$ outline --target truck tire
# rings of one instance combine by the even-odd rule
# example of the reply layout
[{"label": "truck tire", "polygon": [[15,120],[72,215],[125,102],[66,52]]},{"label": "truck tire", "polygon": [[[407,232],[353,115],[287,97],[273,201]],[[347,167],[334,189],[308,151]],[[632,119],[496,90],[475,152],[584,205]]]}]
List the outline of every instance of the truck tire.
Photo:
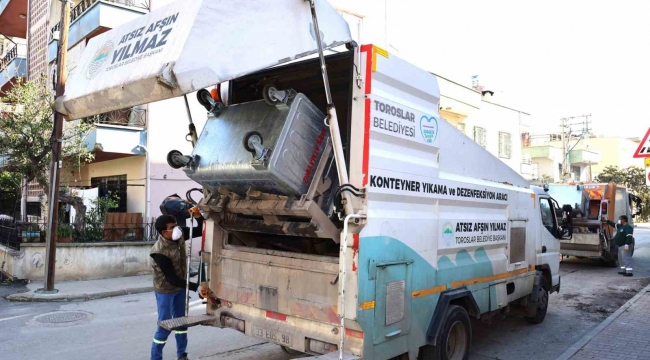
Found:
[{"label": "truck tire", "polygon": [[418,358],[420,360],[465,360],[469,359],[469,355],[471,342],[471,326],[469,314],[463,307],[455,305],[450,305],[446,313],[445,317],[438,339],[437,346],[426,345],[421,348]]},{"label": "truck tire", "polygon": [[540,286],[538,290],[538,295],[537,310],[535,316],[530,317],[526,317],[527,321],[533,324],[539,324],[543,322],[545,318],[548,309],[549,291],[549,286],[545,277],[542,277]]}]

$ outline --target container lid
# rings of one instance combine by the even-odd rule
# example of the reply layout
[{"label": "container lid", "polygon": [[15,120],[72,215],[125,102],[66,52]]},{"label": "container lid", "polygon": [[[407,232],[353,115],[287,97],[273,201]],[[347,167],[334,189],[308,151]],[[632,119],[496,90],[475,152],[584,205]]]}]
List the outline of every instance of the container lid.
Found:
[{"label": "container lid", "polygon": [[[219,0],[178,0],[91,39],[75,69],[69,75],[64,96],[56,99],[55,109],[71,120],[179,96],[263,69],[310,55],[317,51],[309,1],[301,0]],[[348,24],[326,0],[315,0],[321,39],[326,50],[352,41]]]}]

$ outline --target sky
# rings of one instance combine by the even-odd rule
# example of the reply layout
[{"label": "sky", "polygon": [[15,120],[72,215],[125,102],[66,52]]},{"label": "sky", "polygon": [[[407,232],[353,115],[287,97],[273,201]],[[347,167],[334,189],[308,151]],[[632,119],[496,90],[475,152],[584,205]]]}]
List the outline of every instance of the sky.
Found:
[{"label": "sky", "polygon": [[[469,86],[473,75],[478,75],[481,86],[495,92],[494,101],[532,114],[530,126],[533,133],[559,132],[559,118],[590,114],[594,134],[604,136],[643,137],[650,126],[650,116],[647,111],[650,98],[650,0],[605,1],[601,0],[543,1],[506,0],[502,1],[455,0],[386,0],[388,5],[386,17],[391,32],[387,35],[390,52],[398,51],[399,55],[432,72]],[[372,4],[383,5],[381,0],[371,0]]]}]

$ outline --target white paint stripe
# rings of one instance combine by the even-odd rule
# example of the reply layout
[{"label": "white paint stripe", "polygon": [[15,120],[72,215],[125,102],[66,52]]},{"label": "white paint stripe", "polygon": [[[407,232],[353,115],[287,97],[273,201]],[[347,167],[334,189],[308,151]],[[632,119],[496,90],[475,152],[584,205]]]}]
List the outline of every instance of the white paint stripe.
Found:
[{"label": "white paint stripe", "polygon": [[23,315],[11,317],[0,319],[0,322],[14,319],[23,317],[28,316],[35,315],[33,314],[27,314]]},{"label": "white paint stripe", "polygon": [[203,300],[199,299],[200,300],[193,301],[188,304],[191,306],[202,303]]}]

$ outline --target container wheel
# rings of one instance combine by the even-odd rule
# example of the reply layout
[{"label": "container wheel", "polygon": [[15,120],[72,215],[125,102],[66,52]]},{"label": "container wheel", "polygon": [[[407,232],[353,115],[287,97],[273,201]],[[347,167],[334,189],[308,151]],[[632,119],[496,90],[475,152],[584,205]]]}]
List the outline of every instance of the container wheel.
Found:
[{"label": "container wheel", "polygon": [[542,277],[540,287],[538,290],[538,295],[537,310],[535,316],[530,317],[526,317],[527,321],[533,324],[539,324],[543,322],[545,318],[548,309],[549,293],[549,287],[545,277]]},{"label": "container wheel", "polygon": [[465,360],[469,359],[469,355],[471,342],[471,326],[469,314],[463,307],[455,305],[450,305],[445,316],[444,322],[437,340],[438,346],[425,345],[421,348],[418,358],[420,360]]}]

